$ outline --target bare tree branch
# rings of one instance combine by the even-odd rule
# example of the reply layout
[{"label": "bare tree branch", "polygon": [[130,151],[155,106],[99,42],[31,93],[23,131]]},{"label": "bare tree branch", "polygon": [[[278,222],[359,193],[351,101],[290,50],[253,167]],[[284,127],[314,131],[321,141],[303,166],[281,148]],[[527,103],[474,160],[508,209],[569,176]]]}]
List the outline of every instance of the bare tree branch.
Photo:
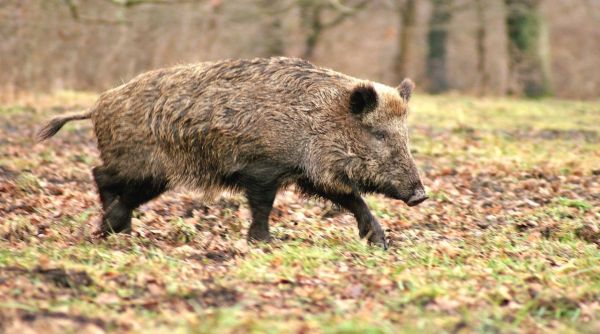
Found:
[{"label": "bare tree branch", "polygon": [[66,4],[73,19],[78,20],[79,20],[79,14],[77,6],[74,4],[72,0],[64,0],[65,4]]},{"label": "bare tree branch", "polygon": [[354,11],[356,9],[352,7],[350,7],[341,3],[340,0],[329,0],[330,5],[334,8],[340,12],[347,12],[349,13]]},{"label": "bare tree branch", "polygon": [[114,25],[127,25],[130,23],[125,20],[113,20],[101,18],[97,18],[83,17],[80,13],[79,9],[75,3],[71,0],[62,0],[68,8],[71,16],[75,21],[84,23],[89,24]]},{"label": "bare tree branch", "polygon": [[205,0],[104,0],[107,2],[116,5],[126,7],[132,7],[140,5],[172,5],[188,3],[195,3],[202,2]]},{"label": "bare tree branch", "polygon": [[[78,7],[73,0],[62,0],[68,8],[71,16],[76,21],[91,24],[121,25],[127,25],[131,23],[124,20],[113,20],[101,18],[96,18],[84,17],[81,15]],[[105,0],[106,3],[127,8],[142,5],[171,5],[187,3],[197,3],[205,0]]]},{"label": "bare tree branch", "polygon": [[[327,29],[335,26],[341,23],[348,18],[354,15],[361,9],[365,7],[369,2],[368,0],[361,2],[355,6],[351,7],[344,6],[340,4],[343,7],[335,7],[336,9],[341,10],[341,13],[335,18],[329,22],[322,24],[322,28]],[[339,1],[330,1],[333,3],[339,3]]]}]

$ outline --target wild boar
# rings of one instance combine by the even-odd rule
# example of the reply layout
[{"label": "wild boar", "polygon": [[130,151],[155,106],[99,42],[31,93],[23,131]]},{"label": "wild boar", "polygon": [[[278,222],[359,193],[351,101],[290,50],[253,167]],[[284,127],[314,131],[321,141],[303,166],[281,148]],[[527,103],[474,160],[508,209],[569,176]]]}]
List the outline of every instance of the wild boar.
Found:
[{"label": "wild boar", "polygon": [[249,240],[265,241],[270,238],[268,220],[277,191],[291,185],[310,196],[322,197],[350,211],[358,221],[359,237],[388,248],[383,230],[360,195],[367,193],[379,193],[414,206],[426,200],[427,196],[410,150],[407,129],[408,104],[414,85],[408,78],[396,88],[353,77],[314,65],[301,59],[277,57],[209,62],[155,70],[139,75],[129,82],[101,94],[96,103],[85,113],[54,118],[38,134],[40,141],[53,136],[67,121],[91,118],[103,164],[92,169],[103,209],[101,233],[131,232],[131,211],[169,189],[180,187],[212,194],[225,190],[245,192],[252,214],[252,222],[247,235]]}]

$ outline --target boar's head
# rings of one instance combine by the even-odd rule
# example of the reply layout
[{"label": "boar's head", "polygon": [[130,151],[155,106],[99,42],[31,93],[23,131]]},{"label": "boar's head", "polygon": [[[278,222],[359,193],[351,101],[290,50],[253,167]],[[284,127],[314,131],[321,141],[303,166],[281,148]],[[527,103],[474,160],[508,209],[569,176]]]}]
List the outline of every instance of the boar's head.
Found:
[{"label": "boar's head", "polygon": [[407,118],[409,111],[408,103],[414,86],[412,80],[406,79],[396,88],[370,82],[360,83],[350,89],[348,100],[349,113],[351,125],[345,134],[345,144],[344,173],[347,180],[357,191],[364,192],[380,193],[389,197],[402,200],[410,206],[418,205],[428,198],[425,191],[417,168],[409,147],[409,140],[407,126]]}]

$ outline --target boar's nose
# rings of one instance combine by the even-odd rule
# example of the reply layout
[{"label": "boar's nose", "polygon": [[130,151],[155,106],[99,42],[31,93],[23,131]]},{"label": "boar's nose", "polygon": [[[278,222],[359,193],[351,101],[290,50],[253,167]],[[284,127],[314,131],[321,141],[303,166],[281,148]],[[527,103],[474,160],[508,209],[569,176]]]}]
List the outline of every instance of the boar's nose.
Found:
[{"label": "boar's nose", "polygon": [[428,199],[428,197],[422,185],[418,185],[415,189],[413,194],[412,195],[406,202],[408,206],[415,206],[423,202]]}]

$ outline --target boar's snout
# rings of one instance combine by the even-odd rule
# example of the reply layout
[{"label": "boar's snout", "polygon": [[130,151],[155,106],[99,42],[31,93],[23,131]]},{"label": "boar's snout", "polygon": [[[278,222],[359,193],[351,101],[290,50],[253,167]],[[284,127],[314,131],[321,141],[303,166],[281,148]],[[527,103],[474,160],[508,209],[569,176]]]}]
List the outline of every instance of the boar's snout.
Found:
[{"label": "boar's snout", "polygon": [[406,202],[406,204],[412,207],[417,205],[423,202],[428,199],[428,197],[423,186],[420,183],[416,188],[415,186],[413,193]]}]

